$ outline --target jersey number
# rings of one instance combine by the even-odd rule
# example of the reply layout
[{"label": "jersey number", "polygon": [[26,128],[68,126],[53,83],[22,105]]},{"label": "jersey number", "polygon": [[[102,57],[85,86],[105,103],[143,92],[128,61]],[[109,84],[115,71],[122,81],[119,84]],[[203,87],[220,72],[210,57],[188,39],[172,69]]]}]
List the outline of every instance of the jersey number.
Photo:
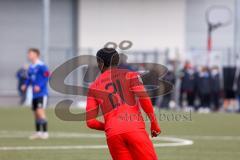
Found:
[{"label": "jersey number", "polygon": [[108,97],[111,104],[113,108],[115,108],[119,106],[120,104],[119,102],[115,103],[114,101],[114,97],[116,97],[116,94],[120,94],[119,95],[121,99],[121,104],[124,104],[125,102],[123,91],[121,85],[120,80],[116,80],[116,82],[111,82],[106,84],[105,89],[108,90],[111,88],[113,88],[113,91],[110,93],[109,93]]}]

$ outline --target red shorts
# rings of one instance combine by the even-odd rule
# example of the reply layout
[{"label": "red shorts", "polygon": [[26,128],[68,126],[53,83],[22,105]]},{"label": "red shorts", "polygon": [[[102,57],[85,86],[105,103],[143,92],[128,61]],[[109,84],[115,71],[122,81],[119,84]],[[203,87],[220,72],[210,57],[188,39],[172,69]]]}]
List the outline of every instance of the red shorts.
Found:
[{"label": "red shorts", "polygon": [[114,136],[111,137],[107,139],[107,143],[113,160],[156,160],[158,159],[152,143],[146,131],[142,131],[138,132],[133,132],[125,133]]}]

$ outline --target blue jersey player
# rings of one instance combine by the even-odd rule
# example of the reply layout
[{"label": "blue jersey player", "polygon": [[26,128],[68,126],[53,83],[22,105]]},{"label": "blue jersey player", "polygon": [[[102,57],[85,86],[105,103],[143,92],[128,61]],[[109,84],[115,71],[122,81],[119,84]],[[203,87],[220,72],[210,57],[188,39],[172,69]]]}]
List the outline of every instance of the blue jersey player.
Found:
[{"label": "blue jersey player", "polygon": [[49,71],[47,67],[40,59],[40,52],[38,49],[32,48],[28,50],[28,59],[31,63],[31,64],[28,69],[28,77],[25,82],[25,84],[20,88],[24,91],[26,90],[28,86],[32,86],[33,94],[32,105],[32,109],[34,113],[35,119],[36,133],[34,133],[31,137],[30,135],[30,139],[36,139],[40,138],[42,139],[46,139],[50,136],[48,136],[47,127],[47,121],[44,109],[45,109],[47,101],[48,91],[47,85],[48,83],[49,75]]}]

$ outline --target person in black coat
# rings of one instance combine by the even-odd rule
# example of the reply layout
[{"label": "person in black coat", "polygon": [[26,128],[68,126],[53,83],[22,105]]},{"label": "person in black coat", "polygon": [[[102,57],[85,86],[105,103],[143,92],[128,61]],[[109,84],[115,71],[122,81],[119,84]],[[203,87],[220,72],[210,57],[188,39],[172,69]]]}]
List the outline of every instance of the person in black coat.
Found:
[{"label": "person in black coat", "polygon": [[200,99],[201,106],[199,107],[204,108],[208,108],[209,110],[210,106],[210,102],[211,98],[210,99],[211,91],[211,77],[209,71],[207,67],[202,67],[201,71],[199,73],[197,83],[198,88],[198,92]]},{"label": "person in black coat", "polygon": [[236,86],[234,86],[236,81],[236,67],[229,66],[227,67],[223,67],[223,78],[224,94],[224,111],[231,112],[233,111],[234,106],[236,106]]},{"label": "person in black coat", "polygon": [[182,72],[181,80],[180,93],[180,106],[182,106],[183,96],[185,94],[187,95],[187,99],[188,107],[194,107],[194,103],[196,94],[196,73],[194,69],[190,63],[188,62],[186,62],[185,66]]},{"label": "person in black coat", "polygon": [[28,70],[27,72],[28,66],[26,65],[22,67],[16,72],[17,84],[17,88],[20,99],[20,105],[23,105],[25,101],[26,97],[26,91],[22,91],[21,88],[22,85],[26,83],[25,82],[28,76]]},{"label": "person in black coat", "polygon": [[[170,101],[171,101],[173,96],[173,92],[171,92],[163,96],[160,107],[163,108],[169,109],[170,105],[169,107]],[[172,68],[169,67],[168,69],[169,69],[168,73],[164,76],[163,80],[164,80],[171,83],[173,85],[175,85],[176,78]]]},{"label": "person in black coat", "polygon": [[237,92],[239,104],[239,108],[238,112],[240,112],[240,72],[237,79]]},{"label": "person in black coat", "polygon": [[217,66],[213,66],[215,67],[212,67],[211,72],[211,100],[213,105],[213,109],[214,111],[218,111],[220,107],[220,97],[221,99],[220,95],[221,91],[220,76],[219,68]]}]

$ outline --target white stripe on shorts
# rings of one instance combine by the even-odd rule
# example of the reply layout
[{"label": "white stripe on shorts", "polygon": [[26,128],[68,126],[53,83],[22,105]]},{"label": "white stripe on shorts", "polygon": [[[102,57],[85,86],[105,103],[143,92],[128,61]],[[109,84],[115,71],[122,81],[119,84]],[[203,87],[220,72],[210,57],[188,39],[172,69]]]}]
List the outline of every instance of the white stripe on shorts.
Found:
[{"label": "white stripe on shorts", "polygon": [[45,109],[47,106],[47,101],[48,97],[46,96],[44,96],[43,99],[43,108]]}]

